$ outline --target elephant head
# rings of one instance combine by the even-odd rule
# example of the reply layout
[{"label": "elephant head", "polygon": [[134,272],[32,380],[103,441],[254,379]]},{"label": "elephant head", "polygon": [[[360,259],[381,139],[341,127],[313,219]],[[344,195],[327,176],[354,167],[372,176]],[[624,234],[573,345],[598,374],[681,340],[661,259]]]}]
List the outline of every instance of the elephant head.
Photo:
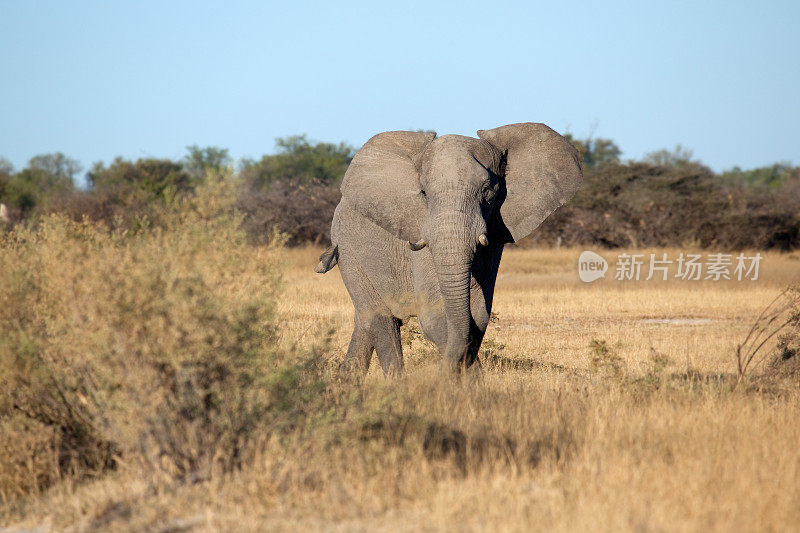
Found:
[{"label": "elephant head", "polygon": [[565,138],[543,124],[519,123],[477,132],[480,139],[451,135],[436,138],[435,133],[397,131],[379,134],[369,140],[355,156],[342,182],[342,201],[417,251],[429,246],[444,301],[448,328],[446,358],[450,363],[458,362],[465,354],[469,340],[471,317],[469,299],[470,274],[475,257],[481,248],[498,246],[521,239],[538,227],[546,217],[572,197],[580,186],[582,177],[579,153]]}]

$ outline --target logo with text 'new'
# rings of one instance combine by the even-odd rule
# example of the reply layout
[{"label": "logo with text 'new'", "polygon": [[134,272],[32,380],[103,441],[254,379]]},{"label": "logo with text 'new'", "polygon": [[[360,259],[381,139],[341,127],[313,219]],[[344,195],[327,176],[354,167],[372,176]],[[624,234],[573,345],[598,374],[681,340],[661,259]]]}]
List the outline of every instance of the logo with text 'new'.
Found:
[{"label": "logo with text 'new'", "polygon": [[[614,265],[614,281],[649,281],[654,279],[665,281],[671,278],[689,281],[697,281],[704,280],[717,281],[721,280],[754,281],[758,279],[762,257],[759,252],[752,256],[748,256],[743,253],[737,255],[720,253],[698,254],[682,252],[672,260],[665,252],[659,257],[654,254],[635,254],[621,253],[617,255]],[[604,277],[610,265],[603,257],[593,251],[583,251],[578,258],[578,277],[584,282],[592,282]]]}]

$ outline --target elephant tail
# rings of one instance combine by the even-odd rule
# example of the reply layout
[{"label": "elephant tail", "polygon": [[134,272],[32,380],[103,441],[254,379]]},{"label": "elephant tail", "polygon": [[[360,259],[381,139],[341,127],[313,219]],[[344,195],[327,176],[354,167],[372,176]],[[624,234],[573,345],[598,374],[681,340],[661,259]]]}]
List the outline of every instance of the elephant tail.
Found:
[{"label": "elephant tail", "polygon": [[338,262],[339,253],[338,250],[338,245],[332,245],[321,254],[319,263],[314,269],[315,272],[323,274],[332,269]]}]

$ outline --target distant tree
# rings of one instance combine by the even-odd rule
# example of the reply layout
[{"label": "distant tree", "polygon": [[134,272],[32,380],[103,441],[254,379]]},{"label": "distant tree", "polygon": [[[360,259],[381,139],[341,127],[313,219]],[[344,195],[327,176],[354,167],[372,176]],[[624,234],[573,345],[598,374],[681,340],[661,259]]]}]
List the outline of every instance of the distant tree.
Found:
[{"label": "distant tree", "polygon": [[790,182],[800,180],[800,167],[794,167],[789,163],[777,163],[772,165],[748,170],[743,170],[737,166],[732,169],[721,174],[722,178],[733,183],[737,183],[752,186],[762,186],[775,187]]},{"label": "distant tree", "polygon": [[614,162],[618,162],[622,152],[612,139],[598,138],[597,139],[589,140],[588,150],[590,157],[591,164],[594,166],[599,166],[606,163]]},{"label": "distant tree", "polygon": [[664,149],[651,152],[645,155],[643,159],[644,162],[660,166],[683,166],[691,164],[699,164],[699,162],[693,159],[693,151],[678,144],[672,150]]},{"label": "distant tree", "polygon": [[102,163],[96,163],[87,174],[87,178],[92,188],[96,190],[115,190],[121,192],[136,192],[143,193],[152,198],[163,198],[169,189],[174,193],[190,190],[192,186],[190,176],[181,164],[165,159],[140,159],[135,162],[131,162],[118,157],[106,168]]},{"label": "distant tree", "polygon": [[5,167],[0,171],[0,186],[3,202],[17,209],[24,215],[31,211],[36,206],[45,203],[52,195],[67,193],[74,189],[73,177],[81,170],[80,164],[75,160],[67,157],[60,153],[39,155],[31,158],[26,168],[16,173],[12,172],[13,168],[7,161],[1,165]]},{"label": "distant tree", "polygon": [[196,145],[187,146],[188,153],[181,162],[184,168],[193,180],[201,180],[209,170],[219,171],[228,167],[232,162],[228,149],[221,148],[210,146],[202,148]]},{"label": "distant tree", "polygon": [[598,167],[611,162],[618,162],[622,152],[615,142],[609,139],[601,138],[575,139],[571,134],[567,133],[564,137],[575,146],[582,158],[584,167]]},{"label": "distant tree", "polygon": [[7,159],[0,157],[0,199],[3,199],[4,191],[8,183],[11,179],[13,177],[14,171],[13,165]]},{"label": "distant tree", "polygon": [[29,160],[28,169],[40,171],[58,180],[65,180],[74,181],[75,177],[82,169],[81,165],[77,160],[70,158],[59,152],[40,155],[35,156]]},{"label": "distant tree", "polygon": [[276,139],[277,154],[263,156],[259,162],[249,159],[242,160],[240,173],[244,181],[249,187],[257,190],[262,189],[279,180],[286,180],[299,183],[310,183],[314,182],[331,183],[340,181],[355,153],[354,147],[342,142],[338,144],[309,141],[305,134]]}]

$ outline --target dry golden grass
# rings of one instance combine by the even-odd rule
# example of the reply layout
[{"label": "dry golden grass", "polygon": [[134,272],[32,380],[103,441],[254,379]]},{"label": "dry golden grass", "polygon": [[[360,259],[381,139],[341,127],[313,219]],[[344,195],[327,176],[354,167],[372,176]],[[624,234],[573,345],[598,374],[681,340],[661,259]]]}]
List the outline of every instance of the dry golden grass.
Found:
[{"label": "dry golden grass", "polygon": [[[735,387],[735,349],[765,305],[800,274],[800,254],[765,254],[758,282],[579,282],[575,269],[579,250],[509,250],[505,253],[496,292],[495,320],[487,333],[482,374],[457,380],[443,379],[438,372],[438,353],[408,327],[404,328],[407,375],[397,380],[385,380],[375,364],[363,383],[341,382],[330,376],[319,416],[304,421],[304,429],[257,438],[242,468],[193,483],[158,485],[135,471],[122,467],[88,483],[57,483],[47,491],[10,505],[0,517],[14,526],[61,530],[251,531],[313,529],[336,530],[732,530],[787,530],[800,523],[800,391],[796,377],[771,388]],[[322,277],[312,272],[318,249],[293,249],[276,251],[283,266],[283,290],[275,306],[281,343],[311,350],[330,328],[334,331],[323,356],[334,363],[344,355],[351,330],[352,308],[337,269]]]}]

